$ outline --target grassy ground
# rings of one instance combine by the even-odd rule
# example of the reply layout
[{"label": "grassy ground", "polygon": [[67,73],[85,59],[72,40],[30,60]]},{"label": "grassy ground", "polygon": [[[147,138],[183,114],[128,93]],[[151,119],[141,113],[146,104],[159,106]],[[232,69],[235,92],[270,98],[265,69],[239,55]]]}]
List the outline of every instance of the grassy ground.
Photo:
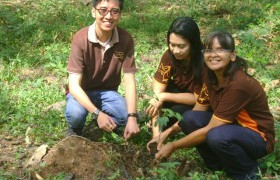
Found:
[{"label": "grassy ground", "polygon": [[[91,7],[74,0],[41,0],[37,1],[31,0],[20,0],[14,1],[0,0],[0,131],[3,136],[24,136],[27,130],[31,141],[35,144],[47,143],[51,145],[63,138],[67,127],[62,110],[45,110],[48,106],[65,99],[64,94],[64,86],[67,82],[66,66],[73,34],[82,27],[90,25],[93,21],[90,12]],[[120,26],[129,31],[135,39],[136,49],[135,57],[139,71],[136,76],[139,101],[138,102],[138,111],[142,112],[147,101],[146,96],[150,91],[152,77],[162,53],[166,50],[165,36],[170,23],[178,16],[192,16],[200,26],[203,40],[209,32],[215,29],[222,29],[231,32],[236,39],[238,54],[248,60],[251,68],[250,72],[261,82],[267,93],[271,110],[275,116],[276,142],[276,152],[260,160],[260,165],[262,172],[262,177],[278,177],[280,173],[280,150],[279,99],[280,95],[279,82],[280,56],[279,52],[280,46],[280,3],[276,0],[250,0],[246,1],[236,0],[196,0],[192,1],[180,0],[175,1],[153,0],[131,0],[125,2],[125,8]],[[201,165],[202,171],[189,173],[196,180],[208,176],[216,180],[220,175],[205,171],[205,167]],[[133,142],[144,146],[150,136],[147,132],[143,118],[141,124],[142,133]],[[192,149],[188,151],[180,151],[176,156],[193,156],[197,163],[202,164],[201,160]],[[123,93],[123,87],[120,87],[120,92]]]}]

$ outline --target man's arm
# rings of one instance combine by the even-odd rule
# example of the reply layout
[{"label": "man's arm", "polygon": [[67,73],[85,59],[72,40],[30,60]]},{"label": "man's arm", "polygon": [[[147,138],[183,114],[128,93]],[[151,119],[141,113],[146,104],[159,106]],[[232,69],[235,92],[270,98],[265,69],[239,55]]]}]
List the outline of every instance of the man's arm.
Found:
[{"label": "man's arm", "polygon": [[[69,91],[74,98],[84,107],[86,108],[89,113],[93,113],[97,108],[91,101],[84,90],[81,88],[81,84],[82,76],[81,74],[70,73],[69,76]],[[111,117],[106,114],[102,112],[100,112],[98,117],[97,119],[98,127],[108,132],[112,132],[116,125],[114,121]]]},{"label": "man's arm", "polygon": [[[124,79],[125,91],[125,95],[127,106],[128,113],[136,113],[136,84],[135,77],[133,73],[124,73]],[[130,116],[129,118],[128,116],[128,120],[124,133],[124,137],[125,139],[129,139],[132,136],[138,133],[140,130],[137,123],[137,118],[132,116]]]},{"label": "man's arm", "polygon": [[69,91],[74,98],[84,107],[86,108],[88,112],[93,113],[93,111],[97,109],[94,105],[90,100],[86,93],[85,92],[81,87],[81,86],[82,75],[80,74],[70,73],[69,76]]}]

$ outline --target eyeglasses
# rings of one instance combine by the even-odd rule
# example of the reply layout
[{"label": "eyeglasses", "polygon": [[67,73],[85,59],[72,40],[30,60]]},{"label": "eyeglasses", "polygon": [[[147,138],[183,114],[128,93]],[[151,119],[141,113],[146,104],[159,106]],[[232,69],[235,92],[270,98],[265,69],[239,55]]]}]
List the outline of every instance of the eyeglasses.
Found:
[{"label": "eyeglasses", "polygon": [[226,49],[205,49],[201,50],[202,53],[206,55],[211,54],[209,53],[222,54],[229,52],[232,52],[232,50]]},{"label": "eyeglasses", "polygon": [[117,9],[114,8],[110,10],[102,8],[103,9],[96,9],[99,13],[101,16],[105,16],[110,12],[111,15],[115,17],[119,16],[120,12],[120,11],[121,10]]}]

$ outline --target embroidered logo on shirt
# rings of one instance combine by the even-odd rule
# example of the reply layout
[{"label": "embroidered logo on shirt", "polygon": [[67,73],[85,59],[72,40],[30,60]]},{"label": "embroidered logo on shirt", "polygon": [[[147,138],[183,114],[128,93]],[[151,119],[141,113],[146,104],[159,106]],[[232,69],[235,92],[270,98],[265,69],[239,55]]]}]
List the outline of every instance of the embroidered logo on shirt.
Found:
[{"label": "embroidered logo on shirt", "polygon": [[125,58],[124,57],[124,53],[119,51],[115,51],[115,53],[114,53],[116,57],[116,58],[121,59]]},{"label": "embroidered logo on shirt", "polygon": [[162,76],[162,82],[166,82],[167,83],[170,76],[170,72],[171,66],[164,66],[163,63],[161,63],[159,69],[158,70]]},{"label": "embroidered logo on shirt", "polygon": [[204,82],[199,96],[197,100],[197,101],[199,104],[203,104],[205,105],[209,103],[208,100],[209,102],[209,95],[207,87],[205,83]]}]

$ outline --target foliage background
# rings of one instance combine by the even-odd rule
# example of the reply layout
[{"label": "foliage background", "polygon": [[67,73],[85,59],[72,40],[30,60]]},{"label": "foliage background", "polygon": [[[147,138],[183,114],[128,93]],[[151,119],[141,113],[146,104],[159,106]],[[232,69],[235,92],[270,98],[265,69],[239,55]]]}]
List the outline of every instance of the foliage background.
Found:
[{"label": "foliage background", "polygon": [[[51,145],[64,137],[67,128],[63,110],[45,110],[48,106],[65,99],[64,86],[67,82],[66,66],[72,38],[75,32],[93,22],[91,15],[91,6],[85,6],[82,2],[71,0],[17,0],[13,1],[5,0],[0,0],[0,134],[12,136],[24,136],[27,130],[32,143],[37,144],[47,143]],[[276,152],[260,160],[263,177],[276,176],[280,174],[280,150],[279,139],[280,135],[279,118],[279,98],[280,92],[279,88],[280,30],[280,2],[276,0],[249,0],[245,1],[239,0],[195,0],[191,1],[183,0],[172,1],[158,0],[130,0],[125,2],[125,7],[120,25],[133,35],[136,47],[135,58],[139,70],[136,76],[138,95],[138,111],[143,112],[149,95],[153,74],[157,67],[160,57],[166,49],[165,36],[169,26],[175,17],[184,16],[191,16],[198,22],[203,40],[210,31],[217,29],[227,30],[235,36],[238,54],[248,60],[251,74],[260,81],[267,93],[270,107],[275,118],[276,140]],[[144,115],[140,123],[142,131],[140,136],[133,141],[144,146],[151,135],[146,131],[145,123],[147,119]],[[118,90],[123,94],[123,86]],[[200,176],[193,172],[192,177]],[[195,156],[193,151],[189,152],[191,156]],[[201,163],[198,157],[197,161]]]}]

